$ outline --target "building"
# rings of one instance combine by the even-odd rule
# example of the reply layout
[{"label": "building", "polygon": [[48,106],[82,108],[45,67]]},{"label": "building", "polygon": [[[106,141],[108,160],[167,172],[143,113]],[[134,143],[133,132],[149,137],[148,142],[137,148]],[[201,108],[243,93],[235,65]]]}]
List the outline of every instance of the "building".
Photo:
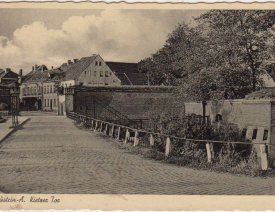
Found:
[{"label": "building", "polygon": [[63,79],[62,78],[61,86],[65,87],[75,85],[96,86],[100,86],[105,85],[103,86],[114,85],[121,85],[121,81],[113,72],[109,67],[104,61],[100,55],[95,55],[95,54],[89,57],[84,57],[80,59],[68,60],[68,63],[62,65],[60,68],[66,73]]},{"label": "building", "polygon": [[6,85],[14,83],[18,83],[20,78],[21,78],[22,74],[22,70],[21,69],[19,74],[18,74],[14,72],[9,68],[4,69],[6,70],[0,69],[0,84],[4,85],[4,84]]},{"label": "building", "polygon": [[45,65],[41,65],[41,66],[36,65],[32,67],[32,71],[26,75],[22,78],[22,82],[20,88],[21,109],[26,110],[41,110],[43,109],[42,105],[43,99],[43,81],[47,80],[48,78],[48,70],[46,66]]},{"label": "building", "polygon": [[121,85],[149,85],[149,80],[146,74],[142,73],[138,71],[138,67],[137,63],[133,63],[115,62],[106,62],[106,63],[117,77],[121,80]]}]

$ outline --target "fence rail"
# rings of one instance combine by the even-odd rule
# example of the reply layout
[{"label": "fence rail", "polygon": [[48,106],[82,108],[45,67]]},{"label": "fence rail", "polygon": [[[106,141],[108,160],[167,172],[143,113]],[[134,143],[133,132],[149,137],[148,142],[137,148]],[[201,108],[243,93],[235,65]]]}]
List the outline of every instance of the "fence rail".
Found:
[{"label": "fence rail", "polygon": [[205,144],[206,151],[207,155],[207,160],[210,164],[214,158],[214,150],[213,145],[218,143],[223,144],[229,144],[233,145],[237,144],[248,145],[254,145],[259,146],[260,153],[259,158],[260,156],[260,165],[262,170],[267,170],[269,166],[268,157],[268,147],[271,144],[265,143],[250,142],[230,141],[224,141],[206,140],[192,139],[179,137],[170,135],[147,131],[142,129],[138,129],[130,127],[101,120],[96,119],[89,116],[79,114],[72,112],[67,113],[67,117],[79,122],[83,123],[84,127],[93,130],[101,132],[117,140],[123,140],[126,145],[129,142],[133,142],[133,146],[137,146],[141,144],[140,143],[141,135],[147,135],[148,139],[149,146],[154,146],[156,137],[160,137],[165,138],[165,157],[168,157],[170,155],[172,148],[172,144],[174,139],[181,140],[187,142],[197,142]]}]

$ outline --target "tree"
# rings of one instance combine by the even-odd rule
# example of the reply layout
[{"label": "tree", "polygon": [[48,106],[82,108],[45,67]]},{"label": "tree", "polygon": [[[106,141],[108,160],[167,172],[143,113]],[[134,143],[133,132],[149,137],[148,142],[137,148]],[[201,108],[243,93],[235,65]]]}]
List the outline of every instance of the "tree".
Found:
[{"label": "tree", "polygon": [[150,57],[143,60],[139,62],[139,70],[149,74],[151,84],[158,85],[162,84],[167,85],[178,85],[181,79],[183,79],[189,74],[197,71],[204,66],[202,58],[203,58],[203,44],[205,41],[203,37],[201,37],[201,33],[199,28],[191,28],[183,23],[178,25],[172,33],[168,37],[163,47],[158,51]]},{"label": "tree", "polygon": [[267,38],[271,36],[270,31],[269,31],[274,24],[275,16],[275,11],[249,10],[214,10],[204,14],[197,19],[206,26],[205,27],[208,31],[208,35],[211,47],[216,53],[213,58],[213,65],[221,67],[225,66],[225,70],[228,67],[233,70],[237,68],[240,73],[248,72],[252,91],[256,90],[257,86],[261,86],[261,81],[260,76],[263,70],[262,63],[270,57],[267,50],[268,49]]}]

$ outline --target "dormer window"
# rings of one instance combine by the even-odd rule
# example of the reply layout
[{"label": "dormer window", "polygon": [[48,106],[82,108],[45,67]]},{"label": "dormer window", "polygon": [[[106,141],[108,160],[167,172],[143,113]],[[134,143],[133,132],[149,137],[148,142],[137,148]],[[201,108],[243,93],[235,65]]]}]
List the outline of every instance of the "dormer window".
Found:
[{"label": "dormer window", "polygon": [[98,62],[96,60],[95,65],[96,66],[98,66]]},{"label": "dormer window", "polygon": [[102,64],[100,60],[99,62],[99,66],[103,65]]}]

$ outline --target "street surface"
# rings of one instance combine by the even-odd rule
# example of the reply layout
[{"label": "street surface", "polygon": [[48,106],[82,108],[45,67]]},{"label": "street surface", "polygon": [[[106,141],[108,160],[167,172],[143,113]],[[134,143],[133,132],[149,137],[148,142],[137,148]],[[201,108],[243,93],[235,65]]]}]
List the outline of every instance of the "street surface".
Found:
[{"label": "street surface", "polygon": [[65,117],[49,116],[33,116],[23,127],[4,141],[0,150],[0,191],[7,193],[69,193],[98,194],[183,194],[187,195],[194,194],[200,195],[207,194],[252,194],[256,195],[263,194],[275,194],[275,178],[257,178],[212,172],[208,171],[191,169],[163,163],[143,158],[118,148],[116,144],[108,139],[108,141],[92,132],[78,129],[71,120]]}]

